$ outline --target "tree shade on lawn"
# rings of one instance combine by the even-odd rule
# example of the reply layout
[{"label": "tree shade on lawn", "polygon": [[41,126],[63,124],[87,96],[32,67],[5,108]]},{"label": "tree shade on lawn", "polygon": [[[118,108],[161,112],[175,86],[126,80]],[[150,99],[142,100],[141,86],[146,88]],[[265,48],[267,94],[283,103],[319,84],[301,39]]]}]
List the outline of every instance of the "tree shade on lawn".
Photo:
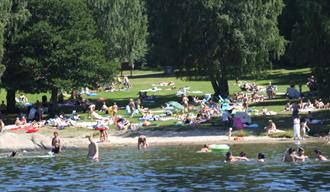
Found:
[{"label": "tree shade on lawn", "polygon": [[194,75],[208,75],[211,81],[215,93],[224,96],[228,96],[229,92],[228,79],[240,76],[247,73],[257,74],[266,69],[271,67],[271,60],[277,58],[284,53],[285,41],[283,37],[279,35],[277,19],[281,13],[284,5],[282,0],[270,0],[266,1],[256,0],[245,1],[235,0],[200,0],[192,1],[188,0],[176,1],[168,1],[157,0],[149,2],[148,6],[151,10],[150,22],[153,33],[151,37],[154,53],[153,57],[160,61],[164,61],[180,70],[180,74],[191,76]]}]

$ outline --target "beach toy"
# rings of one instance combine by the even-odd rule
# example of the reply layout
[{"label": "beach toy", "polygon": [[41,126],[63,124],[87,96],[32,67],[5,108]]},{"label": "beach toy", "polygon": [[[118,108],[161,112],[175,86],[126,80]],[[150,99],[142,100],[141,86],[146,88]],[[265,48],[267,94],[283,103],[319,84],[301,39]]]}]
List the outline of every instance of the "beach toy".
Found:
[{"label": "beach toy", "polygon": [[28,130],[27,129],[26,133],[34,133],[39,131],[39,129],[35,128],[33,128]]},{"label": "beach toy", "polygon": [[101,127],[103,126],[99,127],[96,127],[95,130],[102,131],[109,129],[106,127]]},{"label": "beach toy", "polygon": [[95,93],[88,93],[87,96],[97,96],[97,94]]},{"label": "beach toy", "polygon": [[209,147],[209,149],[213,152],[228,152],[230,148],[231,147],[225,144],[211,144]]}]

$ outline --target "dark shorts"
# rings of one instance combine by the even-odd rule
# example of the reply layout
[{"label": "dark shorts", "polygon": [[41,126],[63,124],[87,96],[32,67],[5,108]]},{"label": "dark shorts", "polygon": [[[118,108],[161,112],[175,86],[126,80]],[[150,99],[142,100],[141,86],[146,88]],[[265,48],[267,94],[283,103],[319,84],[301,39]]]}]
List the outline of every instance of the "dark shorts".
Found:
[{"label": "dark shorts", "polygon": [[60,148],[56,147],[57,148],[52,148],[52,152],[56,154],[60,152]]}]

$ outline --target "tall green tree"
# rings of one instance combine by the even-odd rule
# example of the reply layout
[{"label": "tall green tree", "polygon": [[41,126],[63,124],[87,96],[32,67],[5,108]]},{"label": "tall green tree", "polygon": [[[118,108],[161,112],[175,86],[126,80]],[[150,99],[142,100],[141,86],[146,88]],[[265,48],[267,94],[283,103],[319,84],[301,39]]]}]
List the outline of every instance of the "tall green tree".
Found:
[{"label": "tall green tree", "polygon": [[27,7],[31,14],[30,18],[15,37],[12,50],[17,59],[16,65],[11,67],[12,71],[6,70],[7,74],[6,82],[10,84],[16,81],[10,74],[16,70],[20,73],[25,74],[24,78],[28,80],[22,86],[29,87],[28,91],[32,92],[51,91],[52,95],[51,99],[52,101],[51,112],[55,111],[57,104],[57,97],[59,89],[67,89],[76,88],[84,86],[95,86],[99,83],[111,79],[113,71],[112,67],[106,60],[104,54],[104,46],[102,42],[96,38],[96,25],[91,13],[84,0],[29,0]]},{"label": "tall green tree", "polygon": [[106,43],[106,55],[108,60],[113,62],[120,63],[126,60],[133,64],[135,61],[143,60],[148,48],[147,46],[148,26],[145,4],[145,0],[101,0],[103,1],[95,0],[87,0],[94,14],[98,29],[98,36]]},{"label": "tall green tree", "polygon": [[[18,56],[15,44],[16,35],[20,34],[20,30],[23,26],[30,16],[30,14],[26,7],[28,2],[25,0],[3,0],[2,4],[6,14],[2,17],[4,25],[4,53],[3,57],[2,62],[6,70],[4,72],[2,79],[2,87],[6,88],[7,94],[6,96],[7,100],[7,112],[15,112],[15,94],[19,87],[24,87],[20,85],[25,83],[28,78],[30,73],[27,70],[27,73],[21,72],[25,69],[18,65]],[[6,81],[9,79],[13,80],[10,82]]]},{"label": "tall green tree", "polygon": [[[153,18],[152,27],[157,33],[153,45],[153,50],[158,50],[157,58],[163,61],[167,61],[165,57],[175,58],[169,64],[173,65],[180,70],[180,74],[187,75],[207,75],[210,79],[215,93],[224,96],[228,96],[229,92],[228,79],[238,77],[247,73],[257,74],[266,69],[271,67],[271,59],[276,58],[283,54],[285,45],[285,41],[283,37],[279,35],[277,18],[281,13],[283,6],[282,0],[250,0],[246,1],[234,0],[197,0],[195,1],[184,0],[180,1],[167,1],[160,4],[165,7],[158,7],[157,3],[152,3],[161,13],[157,13]],[[172,38],[162,39],[163,36],[167,37],[169,33]],[[166,51],[163,46],[164,41],[172,41],[165,44]],[[157,17],[162,14],[166,19]],[[161,22],[157,23],[158,18]],[[166,23],[165,27],[162,26]]]},{"label": "tall green tree", "polygon": [[327,93],[330,87],[330,54],[329,56],[330,48],[330,2],[326,0],[302,0],[298,2],[299,18],[292,32],[292,41],[290,45],[290,57],[293,62],[303,63],[312,68],[315,74],[322,92]]}]

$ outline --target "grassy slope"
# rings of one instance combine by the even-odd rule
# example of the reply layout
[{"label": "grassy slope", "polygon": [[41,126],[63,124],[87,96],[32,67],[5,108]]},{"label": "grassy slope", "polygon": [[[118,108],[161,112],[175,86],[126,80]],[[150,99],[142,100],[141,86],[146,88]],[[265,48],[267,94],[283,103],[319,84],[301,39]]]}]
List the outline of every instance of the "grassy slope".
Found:
[{"label": "grassy slope", "polygon": [[[197,91],[198,90],[204,93],[212,93],[213,91],[210,82],[206,81],[188,81],[172,77],[164,76],[160,71],[137,71],[139,70],[133,72],[133,78],[130,78],[130,81],[133,86],[127,91],[123,91],[110,93],[100,92],[97,97],[89,97],[90,100],[97,102],[97,99],[101,97],[108,99],[107,104],[109,105],[116,101],[119,106],[124,107],[127,103],[129,98],[137,99],[139,90],[148,89],[152,87],[152,85],[163,81],[174,81],[176,88],[187,86],[191,87],[191,90]],[[267,85],[269,81],[278,86],[278,92],[285,92],[290,80],[293,80],[296,84],[303,83],[303,92],[308,90],[305,84],[307,78],[311,71],[309,69],[287,70],[282,69],[270,71],[264,73],[264,78],[256,80],[253,80],[249,77],[244,78],[248,81],[254,81],[259,85]],[[291,125],[290,114],[282,112],[284,105],[287,101],[285,98],[277,98],[272,100],[268,100],[264,102],[252,105],[251,106],[259,110],[264,107],[266,107],[270,110],[278,112],[280,115],[271,117],[277,124],[280,129],[292,130]],[[155,124],[147,129],[154,130],[152,129],[161,130],[165,129],[170,130],[183,131],[187,129],[215,129],[213,128],[221,129],[220,120],[218,119],[214,119],[212,124],[205,124],[194,127],[189,127],[185,126],[179,127],[175,126],[175,121],[161,122],[152,122]],[[159,110],[160,105],[164,104],[166,101],[173,100],[179,101],[179,98],[175,96],[176,90],[169,90],[171,91],[164,90],[167,87],[161,87],[163,90],[158,92],[150,92],[149,95],[156,95],[156,103],[152,104],[145,104],[144,106],[155,110]],[[267,124],[269,117],[254,117],[253,120],[263,127]],[[34,102],[41,99],[42,94],[33,94],[35,95],[28,94],[27,96],[30,102]],[[240,91],[238,86],[237,88],[233,80],[229,81],[230,88],[230,92],[233,93]],[[83,130],[75,130],[76,134],[72,134],[68,129],[62,133],[69,137],[78,134],[82,134]],[[330,113],[327,111],[323,111],[316,114],[318,118],[327,118]],[[264,131],[260,128],[253,131],[254,134],[262,134]],[[322,126],[323,132],[329,131],[329,125],[327,124]],[[5,91],[0,91],[0,99],[5,100]],[[137,118],[129,119],[132,122],[138,122]],[[313,130],[321,128],[318,126],[312,126]],[[119,114],[126,116],[122,109]],[[126,71],[123,73],[129,75],[130,71]],[[82,115],[83,118],[86,118],[86,115]],[[49,130],[44,132],[48,134]],[[293,133],[289,132],[289,136]]]}]

